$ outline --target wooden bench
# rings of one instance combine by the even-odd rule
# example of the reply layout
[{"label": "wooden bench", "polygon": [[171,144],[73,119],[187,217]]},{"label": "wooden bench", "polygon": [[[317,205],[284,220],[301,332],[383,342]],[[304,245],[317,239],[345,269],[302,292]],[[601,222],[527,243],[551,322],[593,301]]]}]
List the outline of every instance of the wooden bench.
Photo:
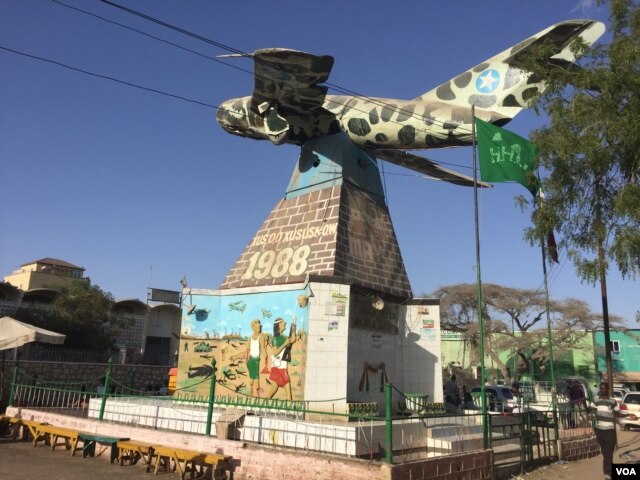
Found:
[{"label": "wooden bench", "polygon": [[[113,463],[118,457],[118,451],[117,446],[118,442],[128,440],[128,438],[119,438],[92,434],[84,432],[80,432],[78,436],[79,441],[82,441],[83,446],[82,449],[82,458],[89,456],[93,457],[96,456],[96,444],[100,443],[106,445],[105,449],[110,447],[110,462]],[[97,454],[100,455],[102,451]]]},{"label": "wooden bench", "polygon": [[150,466],[154,450],[151,444],[144,443],[131,440],[121,440],[117,442],[118,458],[119,464],[122,466],[127,460],[131,466],[135,464],[140,460],[144,460],[147,465]]},{"label": "wooden bench", "polygon": [[[226,475],[225,471],[229,469],[229,462],[232,457],[227,455],[202,453],[194,451],[162,446],[154,446],[152,461],[147,470],[148,472],[153,465],[155,475],[161,467],[167,471],[176,471],[179,473],[181,480],[184,480],[186,473],[202,475],[206,467],[210,467],[212,471],[212,477],[214,480],[219,479],[226,479]],[[173,469],[170,463],[173,461]],[[155,466],[152,464],[155,460]]]},{"label": "wooden bench", "polygon": [[33,441],[34,448],[41,441],[51,446],[52,452],[59,445],[58,441],[62,438],[64,446],[67,450],[71,450],[71,455],[74,455],[79,439],[79,433],[78,431],[47,424],[39,424],[34,426],[35,433]]},{"label": "wooden bench", "polygon": [[40,422],[33,420],[29,420],[21,419],[22,435],[22,440],[33,440],[37,435],[37,427],[43,425],[47,425],[47,422]]}]

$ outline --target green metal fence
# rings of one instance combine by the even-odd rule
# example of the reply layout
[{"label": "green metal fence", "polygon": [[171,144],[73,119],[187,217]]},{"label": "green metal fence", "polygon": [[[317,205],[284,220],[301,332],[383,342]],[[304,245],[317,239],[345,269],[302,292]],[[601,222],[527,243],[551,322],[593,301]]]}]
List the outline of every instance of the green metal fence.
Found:
[{"label": "green metal fence", "polygon": [[[260,428],[255,427],[251,441],[276,444],[309,450],[329,451],[394,463],[401,463],[433,456],[483,449],[483,429],[486,424],[490,435],[489,447],[493,449],[496,462],[520,462],[522,470],[535,463],[557,459],[556,445],[559,437],[553,412],[524,412],[516,415],[494,412],[488,413],[485,418],[478,411],[466,410],[451,414],[445,413],[444,404],[424,401],[417,403],[414,396],[404,394],[390,384],[384,385],[384,411],[379,411],[378,402],[347,402],[347,398],[318,401],[290,401],[229,394],[216,390],[215,362],[211,364],[215,373],[201,382],[209,382],[209,394],[206,398],[179,389],[171,396],[156,396],[153,392],[137,390],[112,380],[110,362],[104,376],[75,382],[54,383],[28,376],[17,366],[14,371],[9,405],[51,411],[56,413],[94,418],[99,421],[120,422],[134,425],[211,435],[217,420],[227,411],[237,409],[249,416],[252,421],[259,418]],[[583,435],[590,425],[588,417],[579,411],[567,411],[563,422],[559,425],[562,436]],[[252,427],[245,423],[243,433],[250,437]],[[356,445],[351,451],[347,447],[348,441]],[[128,409],[136,413],[127,417]]]}]

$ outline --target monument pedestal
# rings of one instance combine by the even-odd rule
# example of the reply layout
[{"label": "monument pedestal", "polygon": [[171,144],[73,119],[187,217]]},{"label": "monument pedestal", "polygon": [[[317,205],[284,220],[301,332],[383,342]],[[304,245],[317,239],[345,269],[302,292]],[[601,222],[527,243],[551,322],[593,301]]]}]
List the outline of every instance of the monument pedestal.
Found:
[{"label": "monument pedestal", "polygon": [[[442,394],[438,301],[413,298],[384,195],[375,157],[356,147],[343,133],[306,142],[284,197],[273,209],[226,276],[218,290],[185,290],[178,387],[207,395],[209,383],[200,380],[211,373],[208,366],[211,358],[216,358],[216,395],[236,395],[307,401],[312,410],[346,412],[348,403],[385,403],[381,386],[390,381],[401,392],[416,392],[438,401]],[[281,350],[287,340],[291,345],[291,357],[284,361]],[[253,330],[257,320],[261,326],[260,332]],[[394,402],[404,399],[395,391]],[[209,352],[193,352],[195,346]]]}]

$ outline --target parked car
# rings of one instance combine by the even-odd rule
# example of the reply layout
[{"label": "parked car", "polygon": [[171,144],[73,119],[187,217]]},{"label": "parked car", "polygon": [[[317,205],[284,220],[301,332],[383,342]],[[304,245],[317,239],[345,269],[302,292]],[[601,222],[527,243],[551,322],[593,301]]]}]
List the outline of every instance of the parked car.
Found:
[{"label": "parked car", "polygon": [[613,397],[619,405],[622,403],[623,399],[628,392],[630,391],[624,388],[615,388],[614,386],[613,391]]},{"label": "parked car", "polygon": [[[487,403],[487,411],[510,413],[513,411],[514,405],[514,399],[509,387],[488,385],[485,388]],[[471,392],[476,408],[481,409],[481,387],[474,387]]]},{"label": "parked car", "polygon": [[640,427],[640,392],[628,392],[624,397],[619,407],[621,412],[629,414],[627,416],[619,417],[618,422],[621,427],[626,430],[632,427]]}]

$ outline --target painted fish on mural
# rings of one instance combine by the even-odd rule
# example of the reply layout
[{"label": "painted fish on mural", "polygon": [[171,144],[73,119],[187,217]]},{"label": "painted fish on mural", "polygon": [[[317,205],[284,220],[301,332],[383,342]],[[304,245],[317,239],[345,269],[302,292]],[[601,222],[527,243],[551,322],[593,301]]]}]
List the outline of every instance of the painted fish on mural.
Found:
[{"label": "painted fish on mural", "polygon": [[545,84],[517,66],[520,60],[541,44],[548,43],[554,48],[549,61],[558,64],[572,64],[575,60],[570,45],[579,38],[589,46],[605,32],[604,24],[593,20],[567,20],[551,26],[485,61],[422,95],[410,100],[351,96],[328,95],[328,80],[334,60],[331,56],[319,56],[299,51],[279,48],[261,49],[250,55],[254,62],[254,88],[251,96],[228,100],[219,106],[216,119],[227,133],[260,140],[268,140],[277,145],[286,143],[300,145],[310,140],[343,132],[359,147],[371,151],[379,158],[445,181],[466,186],[473,185],[473,179],[442,167],[428,159],[404,151],[472,145],[472,105],[477,117],[498,126],[504,125],[529,104],[530,100],[545,89]]}]

